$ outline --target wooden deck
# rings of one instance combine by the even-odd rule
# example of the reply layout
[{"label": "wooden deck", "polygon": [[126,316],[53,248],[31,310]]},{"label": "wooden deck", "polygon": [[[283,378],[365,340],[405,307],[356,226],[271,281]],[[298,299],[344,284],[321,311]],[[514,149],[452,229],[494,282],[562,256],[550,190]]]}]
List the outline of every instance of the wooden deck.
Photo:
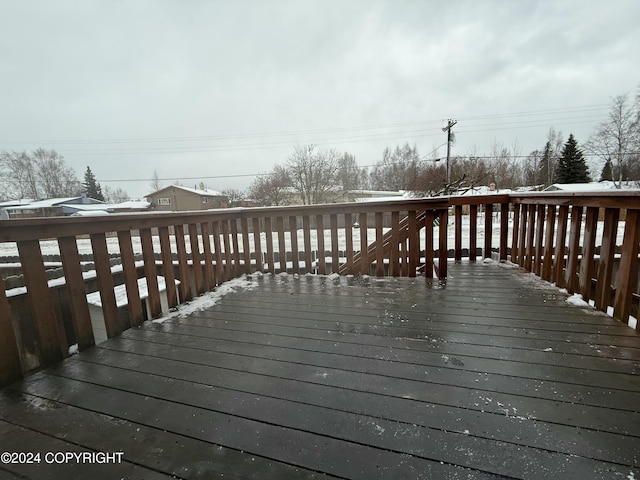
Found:
[{"label": "wooden deck", "polygon": [[41,453],[78,451],[123,452],[122,464],[67,463],[30,465],[0,464],[0,478],[78,478],[293,479],[316,478],[390,479],[489,478],[640,478],[640,335],[632,329],[598,312],[569,305],[555,287],[519,270],[495,264],[451,264],[446,285],[420,278],[347,278],[275,276],[258,277],[260,287],[228,295],[215,307],[190,317],[136,328],[0,391],[0,451]]}]

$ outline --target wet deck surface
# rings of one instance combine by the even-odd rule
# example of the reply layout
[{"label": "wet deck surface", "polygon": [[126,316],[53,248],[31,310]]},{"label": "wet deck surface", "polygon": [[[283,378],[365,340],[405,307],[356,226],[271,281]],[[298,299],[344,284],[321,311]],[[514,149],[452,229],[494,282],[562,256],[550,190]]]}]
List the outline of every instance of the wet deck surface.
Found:
[{"label": "wet deck surface", "polygon": [[[566,304],[564,294],[522,272],[494,264],[452,265],[446,288],[417,279],[363,279],[267,276],[257,279],[260,287],[225,296],[218,305],[198,314],[132,330],[0,392],[0,450],[41,453],[40,465],[0,464],[0,478],[146,478],[244,478],[269,479],[340,478],[366,479],[463,478],[640,478],[640,334],[600,313]],[[121,464],[46,463],[45,452],[123,452]]]}]

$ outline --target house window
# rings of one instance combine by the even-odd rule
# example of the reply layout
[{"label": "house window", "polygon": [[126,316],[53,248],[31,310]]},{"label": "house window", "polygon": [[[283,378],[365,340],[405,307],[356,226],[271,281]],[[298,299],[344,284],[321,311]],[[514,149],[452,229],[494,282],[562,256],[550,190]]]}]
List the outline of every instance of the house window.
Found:
[{"label": "house window", "polygon": [[158,205],[171,205],[172,201],[171,202],[171,198],[158,198]]},{"label": "house window", "polygon": [[204,203],[208,203],[208,197],[202,197],[201,196],[202,200],[203,205]]}]

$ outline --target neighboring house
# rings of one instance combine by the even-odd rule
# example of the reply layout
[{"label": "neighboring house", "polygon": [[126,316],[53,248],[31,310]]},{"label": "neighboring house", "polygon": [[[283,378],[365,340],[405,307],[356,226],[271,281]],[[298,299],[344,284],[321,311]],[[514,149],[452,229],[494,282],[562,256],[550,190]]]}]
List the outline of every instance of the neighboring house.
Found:
[{"label": "neighboring house", "polygon": [[0,220],[9,219],[9,210],[13,207],[17,207],[27,205],[35,201],[31,199],[21,199],[19,200],[14,200],[10,201],[0,202]]},{"label": "neighboring house", "polygon": [[208,189],[198,189],[172,185],[149,194],[145,197],[151,204],[153,209],[157,211],[183,211],[202,210],[220,208],[227,208],[228,204],[228,200],[226,196],[217,191]]},{"label": "neighboring house", "polygon": [[96,210],[108,211],[108,206],[103,202],[87,197],[84,194],[77,197],[55,198],[30,202],[25,204],[6,207],[4,210],[9,218],[30,218],[41,217],[68,216],[81,211]]}]

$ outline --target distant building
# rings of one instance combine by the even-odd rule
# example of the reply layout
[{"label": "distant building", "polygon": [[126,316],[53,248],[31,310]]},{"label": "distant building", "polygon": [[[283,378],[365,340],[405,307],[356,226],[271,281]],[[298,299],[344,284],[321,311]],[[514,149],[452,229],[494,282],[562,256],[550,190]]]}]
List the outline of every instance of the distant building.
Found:
[{"label": "distant building", "polygon": [[145,197],[151,204],[153,209],[157,211],[183,211],[202,210],[220,208],[227,208],[228,204],[228,200],[226,196],[217,191],[208,189],[198,189],[172,185],[161,189],[149,194]]},{"label": "distant building", "polygon": [[83,195],[76,197],[55,198],[35,201],[30,201],[27,203],[5,207],[4,210],[7,218],[32,218],[41,217],[68,216],[81,211],[96,210],[108,211],[108,207],[104,202],[87,197]]}]

